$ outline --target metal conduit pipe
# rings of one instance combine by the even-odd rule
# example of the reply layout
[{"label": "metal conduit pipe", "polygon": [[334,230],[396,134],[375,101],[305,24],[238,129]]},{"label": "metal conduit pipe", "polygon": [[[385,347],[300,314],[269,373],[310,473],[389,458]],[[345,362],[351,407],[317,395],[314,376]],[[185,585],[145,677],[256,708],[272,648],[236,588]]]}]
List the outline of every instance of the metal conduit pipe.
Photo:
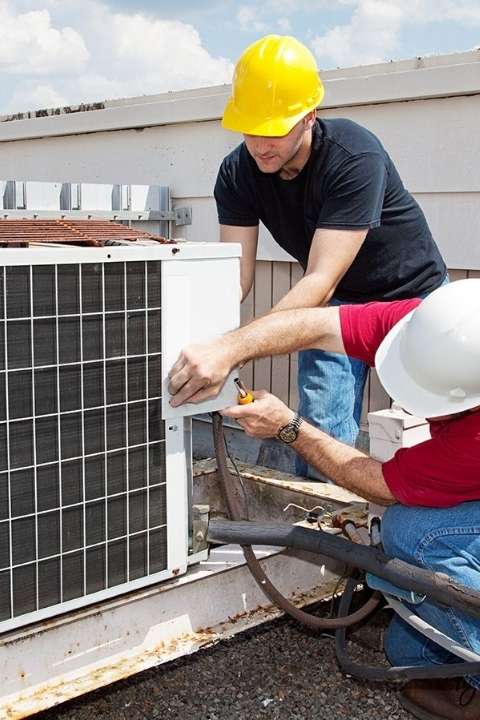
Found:
[{"label": "metal conduit pipe", "polygon": [[[248,567],[256,582],[267,597],[276,605],[286,613],[299,622],[314,630],[319,630],[344,628],[359,622],[369,615],[377,608],[381,601],[381,595],[376,593],[358,610],[341,618],[318,618],[298,608],[287,599],[280,592],[271,582],[264,572],[251,547],[252,541],[241,533],[236,535],[235,539],[225,539],[225,525],[217,521],[211,521],[209,529],[209,540],[216,542],[231,542],[240,544]],[[233,520],[240,521],[242,515],[238,484],[233,483],[227,464],[222,418],[220,414],[215,412],[212,416],[213,437],[218,470],[228,512]],[[236,526],[249,527],[253,523],[245,522],[233,522],[229,521],[226,527]],[[266,544],[283,546],[288,543],[266,541]]]},{"label": "metal conduit pipe", "polygon": [[253,544],[263,544],[290,547],[331,557],[341,561],[350,566],[364,570],[387,580],[398,587],[424,594],[435,603],[460,610],[473,617],[480,618],[480,593],[457,583],[443,573],[437,573],[407,563],[396,558],[390,558],[377,548],[355,544],[341,537],[318,530],[313,530],[284,523],[258,523],[245,521],[235,522],[224,520],[213,520],[209,527],[209,539],[214,542]]}]

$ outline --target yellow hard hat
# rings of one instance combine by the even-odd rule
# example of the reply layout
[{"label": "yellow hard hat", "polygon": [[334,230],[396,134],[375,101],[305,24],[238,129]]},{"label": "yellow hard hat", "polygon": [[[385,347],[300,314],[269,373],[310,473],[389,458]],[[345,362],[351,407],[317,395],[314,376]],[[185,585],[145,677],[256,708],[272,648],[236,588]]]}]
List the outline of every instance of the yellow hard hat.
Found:
[{"label": "yellow hard hat", "polygon": [[307,47],[291,36],[268,35],[255,42],[244,51],[235,68],[232,86],[232,94],[228,101],[223,114],[222,126],[227,129],[251,135],[276,137],[286,135],[302,117],[319,105],[325,94],[314,57]]}]

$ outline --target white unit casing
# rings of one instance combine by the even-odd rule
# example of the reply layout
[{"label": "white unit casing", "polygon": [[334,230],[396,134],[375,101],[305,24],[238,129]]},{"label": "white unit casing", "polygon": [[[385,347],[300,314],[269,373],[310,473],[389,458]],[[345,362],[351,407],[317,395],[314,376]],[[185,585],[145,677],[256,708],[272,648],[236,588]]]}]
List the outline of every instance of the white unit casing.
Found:
[{"label": "white unit casing", "polygon": [[192,472],[189,442],[190,414],[218,409],[236,402],[235,386],[228,380],[221,395],[212,401],[175,410],[168,404],[168,371],[184,345],[206,341],[239,325],[240,277],[239,264],[240,246],[209,243],[146,245],[137,242],[128,246],[96,248],[43,246],[0,250],[0,632],[110,598],[186,572],[189,559],[189,478]]},{"label": "white unit casing", "polygon": [[404,447],[410,447],[426,440],[430,439],[429,423],[424,419],[411,415],[394,404],[391,408],[369,413],[368,417],[370,446],[370,455],[381,462],[391,459],[397,450]]},{"label": "white unit casing", "polygon": [[[369,413],[368,416],[370,447],[370,456],[381,462],[385,462],[392,458],[398,449],[415,445],[430,438],[429,423],[424,419],[411,415],[395,404],[390,408]],[[381,518],[386,508],[375,503],[369,502],[369,525],[374,517]]]}]

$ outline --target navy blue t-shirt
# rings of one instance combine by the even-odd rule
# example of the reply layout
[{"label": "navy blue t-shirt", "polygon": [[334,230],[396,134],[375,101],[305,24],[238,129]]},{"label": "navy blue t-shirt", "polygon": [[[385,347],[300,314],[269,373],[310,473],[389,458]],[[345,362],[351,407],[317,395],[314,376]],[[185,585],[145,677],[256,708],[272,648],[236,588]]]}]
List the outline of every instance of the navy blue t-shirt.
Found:
[{"label": "navy blue t-shirt", "polygon": [[278,244],[299,261],[305,270],[314,233],[317,228],[348,229],[369,229],[366,238],[351,266],[338,285],[334,296],[338,299],[357,302],[379,299],[387,300],[408,298],[429,292],[441,285],[446,275],[446,266],[432,237],[422,210],[404,186],[392,161],[377,138],[370,131],[347,119],[317,119],[313,132],[311,156],[302,171],[292,180],[283,180],[278,173],[269,174],[261,172],[243,142],[225,158],[219,171],[214,191],[220,223],[233,226],[256,226],[261,220]]}]

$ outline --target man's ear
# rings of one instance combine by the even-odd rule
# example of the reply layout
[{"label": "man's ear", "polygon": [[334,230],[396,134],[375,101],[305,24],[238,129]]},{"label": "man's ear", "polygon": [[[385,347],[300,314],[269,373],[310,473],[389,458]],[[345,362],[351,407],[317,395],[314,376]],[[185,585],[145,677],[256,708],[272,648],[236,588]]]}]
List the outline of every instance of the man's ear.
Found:
[{"label": "man's ear", "polygon": [[316,110],[311,110],[308,114],[304,116],[303,120],[304,124],[304,130],[308,130],[312,128],[316,120],[317,115],[316,114]]}]

